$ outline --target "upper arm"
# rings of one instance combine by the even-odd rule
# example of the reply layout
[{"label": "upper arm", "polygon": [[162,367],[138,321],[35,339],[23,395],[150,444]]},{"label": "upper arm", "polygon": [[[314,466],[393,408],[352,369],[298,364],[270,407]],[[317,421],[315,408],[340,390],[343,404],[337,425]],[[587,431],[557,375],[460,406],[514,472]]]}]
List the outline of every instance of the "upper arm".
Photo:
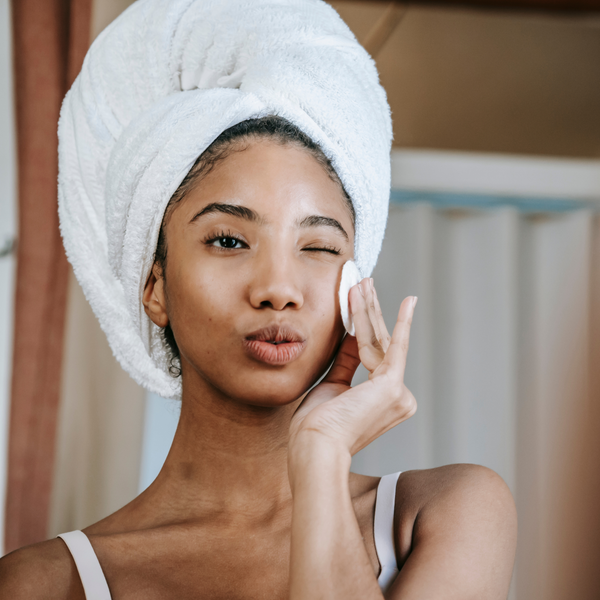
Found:
[{"label": "upper arm", "polygon": [[0,559],[0,598],[8,598],[14,600],[86,600],[76,568],[64,543],[60,540],[56,539],[16,550]]},{"label": "upper arm", "polygon": [[426,598],[430,600],[473,599],[505,600],[508,594],[516,549],[517,523],[515,506],[511,493],[502,479],[492,470],[474,465],[453,465],[429,471],[422,479],[419,492],[424,500],[414,519],[410,552],[394,584],[387,595],[388,599],[409,600]]}]

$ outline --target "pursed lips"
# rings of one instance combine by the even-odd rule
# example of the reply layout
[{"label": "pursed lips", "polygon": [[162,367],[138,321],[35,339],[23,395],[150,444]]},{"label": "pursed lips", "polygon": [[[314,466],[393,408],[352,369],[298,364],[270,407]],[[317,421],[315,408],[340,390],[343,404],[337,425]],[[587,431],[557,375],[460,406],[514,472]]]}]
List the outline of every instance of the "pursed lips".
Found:
[{"label": "pursed lips", "polygon": [[297,330],[290,326],[285,324],[271,324],[269,326],[256,330],[247,336],[244,341],[245,348],[252,357],[260,362],[277,366],[281,366],[289,363],[296,359],[303,350],[306,344],[306,339]]}]

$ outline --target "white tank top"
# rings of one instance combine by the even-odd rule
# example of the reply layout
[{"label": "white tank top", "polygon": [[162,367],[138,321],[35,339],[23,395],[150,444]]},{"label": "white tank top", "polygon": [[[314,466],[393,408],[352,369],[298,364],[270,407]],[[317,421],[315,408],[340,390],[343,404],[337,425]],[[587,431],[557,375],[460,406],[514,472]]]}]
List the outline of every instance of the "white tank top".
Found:
[{"label": "white tank top", "polygon": [[[378,578],[379,587],[385,592],[391,585],[398,573],[394,539],[394,517],[396,486],[400,472],[382,477],[378,485],[376,497],[374,520],[374,538],[376,551],[381,567],[381,572]],[[73,558],[83,586],[86,600],[112,600],[109,587],[98,559],[88,538],[82,531],[76,530],[57,536],[65,542]]]}]

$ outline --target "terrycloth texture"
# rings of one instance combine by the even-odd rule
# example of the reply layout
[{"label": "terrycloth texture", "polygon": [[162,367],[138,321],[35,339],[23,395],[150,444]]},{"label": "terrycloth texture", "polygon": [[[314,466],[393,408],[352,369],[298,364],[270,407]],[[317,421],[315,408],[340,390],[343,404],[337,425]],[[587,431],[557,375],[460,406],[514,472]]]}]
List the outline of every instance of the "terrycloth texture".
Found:
[{"label": "terrycloth texture", "polygon": [[115,356],[138,383],[163,396],[175,398],[181,395],[181,381],[168,375],[168,352],[159,330],[145,315],[140,297],[152,265],[161,219],[171,196],[196,159],[222,131],[244,120],[274,114],[287,118],[318,143],[332,162],[353,202],[356,211],[355,260],[364,277],[371,273],[381,247],[387,216],[390,182],[391,119],[385,93],[380,85],[374,63],[334,10],[322,0],[141,0],[133,4],[96,39],[87,55],[81,72],[64,101],[59,126],[59,212],[64,245],[78,279],[107,336]]},{"label": "terrycloth texture", "polygon": [[349,335],[355,336],[355,329],[353,319],[349,309],[349,289],[361,281],[360,273],[354,261],[350,260],[345,263],[343,267],[339,290],[339,301],[341,314],[344,325]]}]

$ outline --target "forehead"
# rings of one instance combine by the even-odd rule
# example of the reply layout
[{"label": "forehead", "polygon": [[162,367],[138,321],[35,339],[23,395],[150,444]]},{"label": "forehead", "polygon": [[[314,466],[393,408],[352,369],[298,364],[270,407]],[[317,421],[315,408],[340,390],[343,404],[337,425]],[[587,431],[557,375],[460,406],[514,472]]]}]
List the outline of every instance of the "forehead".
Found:
[{"label": "forehead", "polygon": [[267,139],[238,142],[238,147],[225,158],[218,160],[213,167],[186,196],[186,212],[196,210],[204,204],[221,201],[239,203],[252,208],[268,221],[278,221],[295,218],[304,213],[330,214],[341,219],[352,229],[352,217],[348,202],[339,183],[334,181],[324,166],[307,150],[295,144],[283,144]]}]

